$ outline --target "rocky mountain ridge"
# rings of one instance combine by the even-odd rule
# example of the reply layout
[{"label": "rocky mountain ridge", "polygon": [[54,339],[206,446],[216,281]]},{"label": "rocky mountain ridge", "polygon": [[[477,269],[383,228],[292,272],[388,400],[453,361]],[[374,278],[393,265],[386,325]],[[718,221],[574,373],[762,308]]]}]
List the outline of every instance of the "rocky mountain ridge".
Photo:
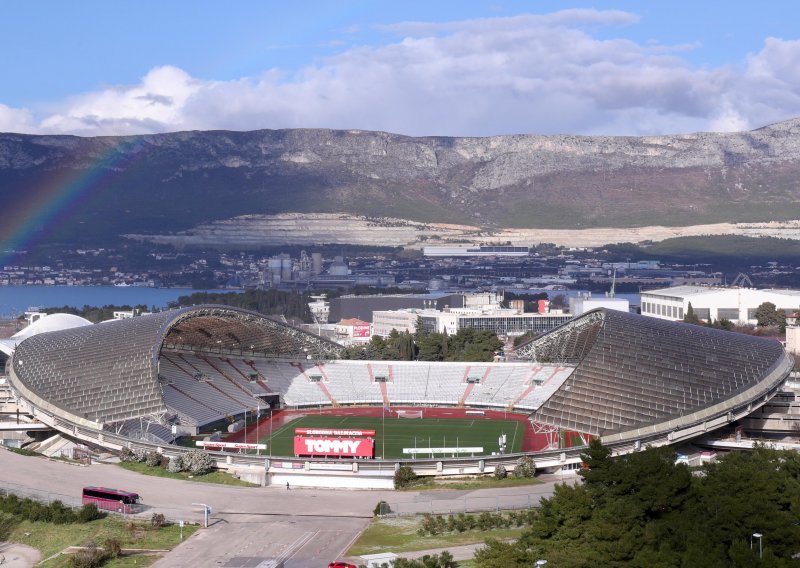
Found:
[{"label": "rocky mountain ridge", "polygon": [[637,137],[516,135],[481,138],[411,137],[380,132],[299,129],[289,130],[182,132],[157,135],[91,138],[0,134],[0,194],[9,215],[25,215],[25,203],[49,201],[70,190],[77,203],[61,222],[53,236],[64,240],[101,239],[111,233],[171,233],[243,215],[270,215],[286,213],[334,213],[469,225],[486,228],[571,229],[599,227],[681,226],[723,222],[761,222],[800,219],[800,118],[746,132]]}]

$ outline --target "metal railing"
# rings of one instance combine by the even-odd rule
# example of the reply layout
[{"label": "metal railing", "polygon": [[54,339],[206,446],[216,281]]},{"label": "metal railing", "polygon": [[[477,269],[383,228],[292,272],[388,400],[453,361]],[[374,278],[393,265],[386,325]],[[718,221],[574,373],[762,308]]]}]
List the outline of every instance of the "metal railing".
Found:
[{"label": "metal railing", "polygon": [[381,503],[379,516],[411,516],[425,514],[443,515],[449,514],[487,512],[527,509],[539,506],[539,496],[530,494],[516,494],[485,497],[468,496],[458,499],[449,498]]}]

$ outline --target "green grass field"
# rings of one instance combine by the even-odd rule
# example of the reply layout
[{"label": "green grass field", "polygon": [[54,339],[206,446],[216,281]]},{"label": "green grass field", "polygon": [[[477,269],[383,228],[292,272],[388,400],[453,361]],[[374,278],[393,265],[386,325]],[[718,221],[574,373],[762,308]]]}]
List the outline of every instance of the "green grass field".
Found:
[{"label": "green grass field", "polygon": [[[411,455],[402,453],[402,448],[455,447],[483,447],[482,455],[498,451],[498,436],[505,432],[507,441],[506,453],[519,452],[522,445],[524,433],[524,424],[519,421],[454,419],[416,419],[367,417],[310,415],[293,421],[272,433],[272,456],[293,456],[294,428],[370,429],[376,431],[375,446],[375,456],[380,457],[385,444],[385,458],[411,458]],[[269,444],[269,435],[261,436],[261,442]],[[419,454],[418,458],[428,458],[431,454]],[[450,454],[438,454],[433,457],[450,457]]]}]

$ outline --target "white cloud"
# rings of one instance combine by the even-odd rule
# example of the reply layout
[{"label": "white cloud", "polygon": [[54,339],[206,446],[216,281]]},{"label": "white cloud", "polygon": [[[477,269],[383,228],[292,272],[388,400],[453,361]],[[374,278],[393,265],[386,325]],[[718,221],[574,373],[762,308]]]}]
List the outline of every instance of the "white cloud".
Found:
[{"label": "white cloud", "polygon": [[31,133],[36,130],[33,117],[30,111],[26,109],[16,109],[0,104],[0,132],[8,132]]},{"label": "white cloud", "polygon": [[383,27],[400,38],[388,45],[355,47],[291,73],[278,69],[266,70],[259,76],[221,82],[190,77],[184,70],[169,66],[154,68],[135,86],[113,86],[75,96],[35,119],[28,110],[0,106],[0,130],[90,135],[156,132],[195,129],[238,129],[316,127],[382,130],[413,135],[484,135],[518,133],[651,134],[705,130],[744,130],[800,114],[800,42],[766,38],[763,49],[736,65],[707,69],[694,68],[681,56],[696,45],[641,44],[627,39],[597,39],[592,29],[636,24],[638,16],[621,11],[567,10],[554,13],[440,23],[406,22]]}]

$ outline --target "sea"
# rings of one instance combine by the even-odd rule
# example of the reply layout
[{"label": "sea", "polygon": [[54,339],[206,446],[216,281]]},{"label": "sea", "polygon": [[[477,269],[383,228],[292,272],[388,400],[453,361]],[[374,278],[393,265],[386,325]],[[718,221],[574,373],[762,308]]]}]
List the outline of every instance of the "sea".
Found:
[{"label": "sea", "polygon": [[68,306],[80,308],[86,305],[100,307],[106,305],[135,305],[142,304],[149,307],[164,308],[179,297],[202,291],[185,288],[159,288],[128,286],[39,286],[0,286],[0,318],[6,319],[19,316],[32,307],[43,308]]}]

